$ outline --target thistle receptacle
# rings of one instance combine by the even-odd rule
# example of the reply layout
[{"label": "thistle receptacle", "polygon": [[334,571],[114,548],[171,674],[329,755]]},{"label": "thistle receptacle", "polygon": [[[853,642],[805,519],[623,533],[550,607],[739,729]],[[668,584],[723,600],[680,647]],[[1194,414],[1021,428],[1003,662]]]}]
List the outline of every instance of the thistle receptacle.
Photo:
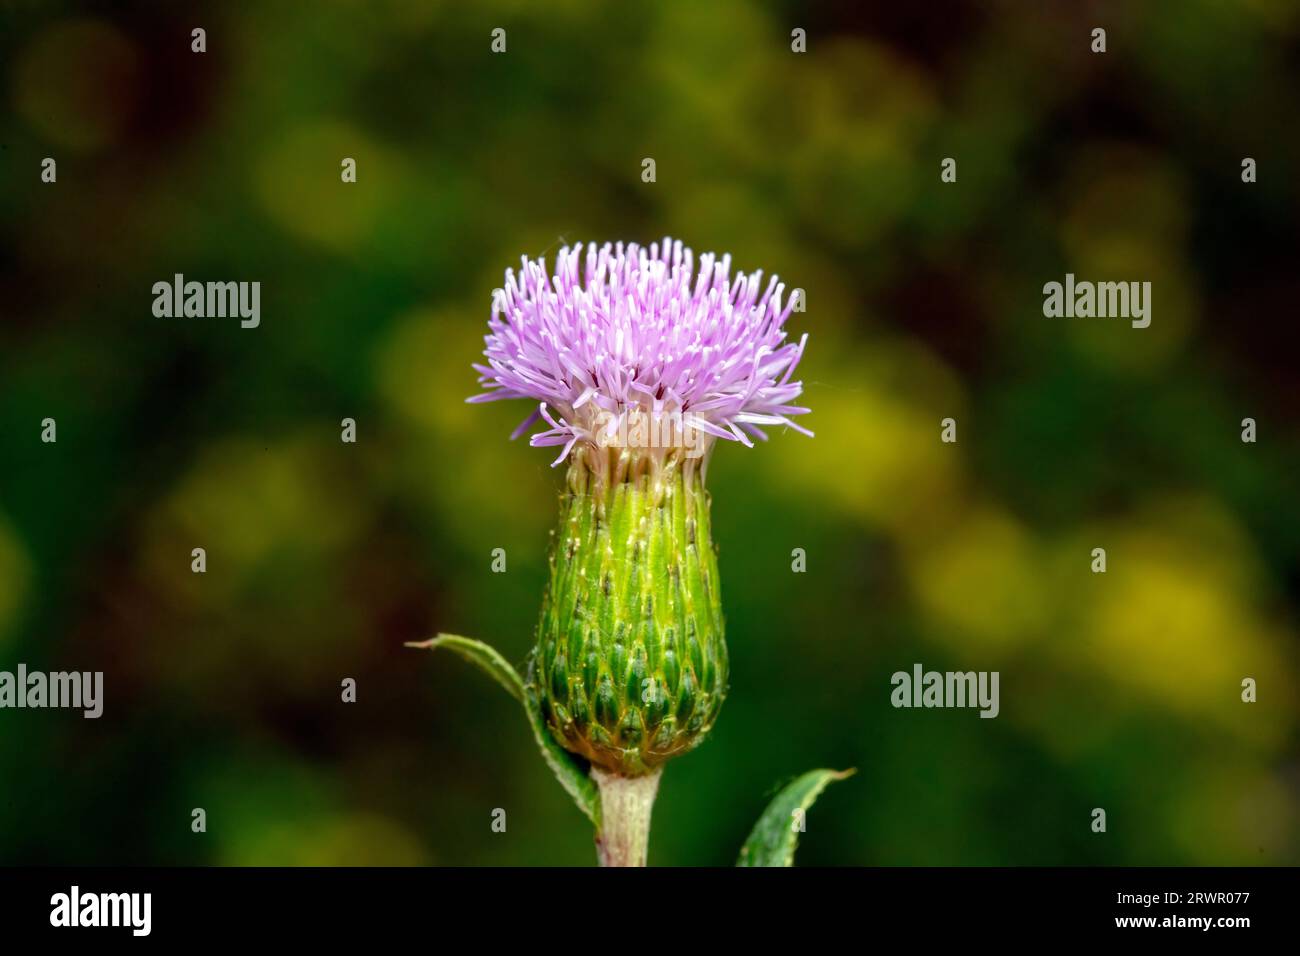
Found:
[{"label": "thistle receptacle", "polygon": [[542,260],[525,260],[494,294],[484,364],[475,365],[485,392],[470,401],[525,398],[539,403],[515,434],[542,420],[547,427],[530,438],[534,446],[563,446],[555,465],[568,461],[559,528],[553,536],[548,587],[528,674],[528,688],[551,735],[561,746],[589,762],[602,797],[602,862],[643,862],[650,806],[663,762],[696,746],[713,726],[726,692],[728,663],[704,472],[716,440],[766,439],[761,426],[786,425],[810,435],[789,418],[808,410],[794,405],[803,383],[791,380],[807,339],[788,343],[783,325],[795,304],[775,277],[762,284],[762,273],[731,275],[729,257],[701,256],[697,271],[692,250],[667,239],[651,245],[586,246],[563,248],[551,275]]}]

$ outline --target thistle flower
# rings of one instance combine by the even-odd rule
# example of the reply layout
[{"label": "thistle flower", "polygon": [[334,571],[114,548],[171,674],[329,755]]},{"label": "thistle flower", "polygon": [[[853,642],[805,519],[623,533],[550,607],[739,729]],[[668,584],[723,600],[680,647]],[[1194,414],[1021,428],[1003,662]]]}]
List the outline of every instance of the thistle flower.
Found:
[{"label": "thistle flower", "polygon": [[503,288],[495,290],[483,364],[474,365],[485,391],[470,402],[526,397],[540,404],[515,432],[516,436],[540,419],[550,427],[530,438],[533,446],[563,445],[557,465],[581,442],[601,448],[640,425],[666,427],[666,417],[704,435],[752,444],[751,437],[766,438],[761,426],[785,425],[811,435],[789,418],[809,411],[790,403],[800,395],[803,383],[790,379],[802,355],[807,335],[796,344],[787,342],[784,324],[793,306],[793,297],[782,306],[784,287],[774,275],[764,288],[761,273],[730,275],[730,256],[701,255],[697,272],[692,251],[667,237],[660,245],[587,245],[583,272],[583,243],[561,249],[553,277],[542,260],[523,259],[518,275],[508,269]]},{"label": "thistle flower", "polygon": [[695,256],[679,242],[585,247],[581,244],[561,249],[553,275],[542,260],[525,260],[494,293],[483,364],[474,365],[485,391],[469,401],[525,398],[539,403],[514,435],[541,421],[532,446],[563,446],[554,464],[569,461],[559,528],[552,541],[548,586],[526,684],[549,732],[562,747],[590,762],[606,811],[601,860],[643,859],[649,811],[663,762],[697,745],[711,729],[726,693],[728,667],[716,556],[704,479],[708,458],[717,438],[753,446],[752,438],[767,439],[762,426],[787,426],[811,435],[790,419],[809,410],[795,405],[803,384],[792,378],[807,340],[788,342],[784,324],[795,304],[775,277],[731,272],[730,257]]}]

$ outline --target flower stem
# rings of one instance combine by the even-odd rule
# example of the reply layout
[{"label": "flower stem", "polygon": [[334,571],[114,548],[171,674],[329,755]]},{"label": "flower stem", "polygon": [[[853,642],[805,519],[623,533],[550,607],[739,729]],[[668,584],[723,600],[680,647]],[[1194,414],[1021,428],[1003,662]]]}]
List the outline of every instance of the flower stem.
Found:
[{"label": "flower stem", "polygon": [[591,774],[599,789],[601,800],[601,827],[596,839],[599,862],[601,867],[642,867],[646,865],[651,816],[662,768],[656,768],[646,775],[629,777],[608,773],[596,767],[591,767]]}]

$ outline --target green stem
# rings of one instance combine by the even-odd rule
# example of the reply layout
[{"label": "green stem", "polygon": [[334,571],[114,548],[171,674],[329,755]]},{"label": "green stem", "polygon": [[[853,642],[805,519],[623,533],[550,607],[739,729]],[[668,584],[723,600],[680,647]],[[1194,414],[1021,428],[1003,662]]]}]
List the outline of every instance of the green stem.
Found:
[{"label": "green stem", "polygon": [[629,777],[608,773],[592,766],[591,774],[599,789],[601,800],[601,827],[596,839],[599,862],[602,867],[644,867],[647,861],[648,843],[652,810],[662,770],[658,768],[643,776]]}]

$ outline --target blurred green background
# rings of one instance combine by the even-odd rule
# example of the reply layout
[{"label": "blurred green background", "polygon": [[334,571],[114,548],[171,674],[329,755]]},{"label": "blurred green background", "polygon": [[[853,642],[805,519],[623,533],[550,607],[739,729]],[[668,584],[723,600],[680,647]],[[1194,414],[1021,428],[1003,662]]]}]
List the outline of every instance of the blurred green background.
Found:
[{"label": "blurred green background", "polygon": [[[651,834],[651,864],[729,864],[776,783],[813,766],[859,767],[811,810],[798,861],[805,864],[1276,864],[1297,862],[1297,609],[1300,604],[1300,383],[1297,360],[1300,8],[1291,2],[837,4],[642,2],[376,3],[8,3],[0,43],[0,666],[105,671],[105,714],[0,710],[0,863],[590,864],[591,831],[540,761],[515,702],[459,659],[402,648],[441,629],[486,639],[520,662],[532,644],[560,475],[544,451],[506,440],[525,403],[467,407],[493,289],[521,254],[553,256],[564,241],[678,238],[806,289],[808,309],[789,325],[812,336],[802,370],[815,440],[779,434],[765,447],[720,447],[710,468],[733,667],[730,696],[710,742],[667,768]],[[1001,715],[891,708],[889,677],[914,665],[1001,671]],[[1153,282],[1152,325],[1043,317],[1041,288],[1065,275]],[[262,324],[153,317],[151,285],[173,277],[262,282]],[[940,419],[958,419],[958,444],[939,443]],[[1091,548],[1107,548],[1109,572],[1090,573]],[[340,184],[342,157],[358,160],[358,183]],[[939,182],[940,160],[958,159],[958,183]],[[190,573],[191,548],[207,548],[208,573]],[[1108,29],[1108,53],[1089,52],[1094,26]],[[57,158],[58,184],[39,181],[43,157]],[[357,419],[357,444],[340,443],[341,418]],[[1108,833],[1090,832],[1092,807],[1107,809]],[[44,417],[57,419],[58,444],[39,442]],[[1240,702],[1245,676],[1259,681],[1259,703]],[[507,549],[508,573],[491,573],[491,549]],[[1258,160],[1259,182],[1241,183],[1244,156]],[[343,678],[358,680],[358,703],[340,702]],[[1259,442],[1240,442],[1245,416],[1258,420]],[[791,53],[791,29],[807,30],[807,54]],[[191,808],[207,810],[207,833],[191,833]],[[791,549],[807,550],[807,573],[791,573]],[[641,183],[642,158],[657,160],[657,183]],[[507,53],[489,51],[493,28],[507,30]],[[491,832],[492,809],[507,810],[507,833]],[[209,52],[189,50],[201,25]]]}]

